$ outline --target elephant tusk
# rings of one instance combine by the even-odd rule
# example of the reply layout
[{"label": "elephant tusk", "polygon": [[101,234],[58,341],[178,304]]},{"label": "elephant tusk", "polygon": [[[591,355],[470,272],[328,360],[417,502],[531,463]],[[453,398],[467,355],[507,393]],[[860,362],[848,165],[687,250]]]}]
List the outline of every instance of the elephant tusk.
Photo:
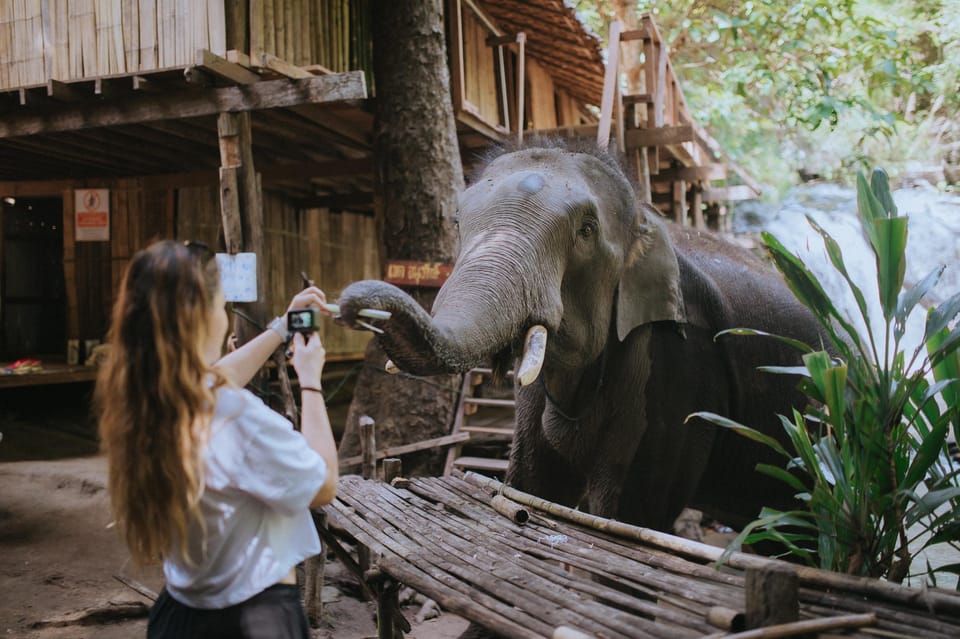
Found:
[{"label": "elephant tusk", "polygon": [[517,374],[517,379],[521,386],[526,386],[536,380],[540,373],[545,356],[547,336],[547,329],[541,325],[534,325],[526,332],[523,355]]},{"label": "elephant tusk", "polygon": [[391,375],[396,374],[400,372],[400,370],[392,360],[388,359],[384,366],[385,371]]}]

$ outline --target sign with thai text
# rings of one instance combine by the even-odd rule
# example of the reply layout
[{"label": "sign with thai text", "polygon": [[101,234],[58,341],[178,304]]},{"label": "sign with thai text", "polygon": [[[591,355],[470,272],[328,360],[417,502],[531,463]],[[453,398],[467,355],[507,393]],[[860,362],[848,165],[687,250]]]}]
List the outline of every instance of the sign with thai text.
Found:
[{"label": "sign with thai text", "polygon": [[400,286],[438,288],[444,283],[449,276],[453,268],[452,264],[433,262],[425,262],[398,260],[388,260],[386,266],[385,281]]},{"label": "sign with thai text", "polygon": [[110,241],[110,193],[108,189],[76,189],[75,194],[75,206],[74,215],[75,241]]}]

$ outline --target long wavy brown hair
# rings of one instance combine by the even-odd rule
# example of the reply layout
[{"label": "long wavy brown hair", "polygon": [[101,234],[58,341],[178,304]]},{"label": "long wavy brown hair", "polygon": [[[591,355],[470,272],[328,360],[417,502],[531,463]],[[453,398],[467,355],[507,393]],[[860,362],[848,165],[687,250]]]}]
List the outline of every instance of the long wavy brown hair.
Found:
[{"label": "long wavy brown hair", "polygon": [[212,413],[216,388],[226,382],[204,360],[202,348],[220,279],[212,252],[172,241],[160,241],[137,253],[127,266],[113,310],[111,327],[108,334],[109,354],[96,382],[95,404],[99,414],[99,435],[109,463],[109,486],[113,515],[134,559],[140,564],[154,562],[176,551],[188,561],[185,539],[190,522],[199,515],[198,504],[203,488],[202,452]]}]

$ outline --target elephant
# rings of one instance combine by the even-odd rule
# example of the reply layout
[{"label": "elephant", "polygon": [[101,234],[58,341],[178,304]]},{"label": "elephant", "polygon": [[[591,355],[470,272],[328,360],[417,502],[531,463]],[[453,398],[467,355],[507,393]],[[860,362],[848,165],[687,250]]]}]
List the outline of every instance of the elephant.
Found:
[{"label": "elephant", "polygon": [[788,508],[797,505],[787,484],[756,472],[757,463],[783,464],[784,459],[764,445],[689,414],[707,410],[752,426],[782,442],[787,438],[777,416],[803,404],[796,377],[756,370],[760,367],[800,365],[800,351],[775,338],[716,335],[725,329],[747,327],[813,344],[823,342],[815,318],[797,300],[774,268],[752,253],[712,233],[665,221],[653,206],[639,201],[617,158],[605,151],[546,144],[506,151],[492,159],[460,196],[456,222],[459,235],[458,257],[429,314],[401,290],[380,280],[352,282],[339,297],[341,321],[351,325],[363,307],[390,311],[376,338],[397,368],[414,375],[461,372],[492,362],[497,371],[516,370],[516,427],[505,481],[511,486],[564,505],[585,507],[592,514],[666,531],[685,506],[694,507],[731,526],[740,527],[755,519],[762,506]]}]

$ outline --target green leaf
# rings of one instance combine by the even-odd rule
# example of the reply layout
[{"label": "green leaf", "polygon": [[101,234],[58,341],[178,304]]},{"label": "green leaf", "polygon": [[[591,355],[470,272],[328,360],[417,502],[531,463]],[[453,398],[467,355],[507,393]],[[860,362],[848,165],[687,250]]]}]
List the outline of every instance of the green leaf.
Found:
[{"label": "green leaf", "polygon": [[804,366],[762,366],[757,368],[758,371],[776,374],[795,375],[809,377],[809,370]]},{"label": "green leaf", "polygon": [[938,282],[945,268],[942,264],[935,268],[918,283],[903,291],[899,299],[896,314],[896,325],[899,332],[898,339],[903,335],[905,328],[907,318],[919,302]]},{"label": "green leaf", "polygon": [[890,321],[896,313],[898,297],[902,288],[906,265],[905,251],[907,242],[908,220],[904,217],[878,219],[873,222],[877,241],[875,248],[878,276],[878,284],[881,306],[886,320]]},{"label": "green leaf", "polygon": [[873,193],[865,177],[862,172],[858,172],[857,179],[857,195],[858,211],[862,220],[864,229],[867,234],[871,244],[875,251],[878,246],[878,242],[874,225],[875,221],[885,216],[882,205]]},{"label": "green leaf", "polygon": [[726,428],[752,440],[766,445],[784,456],[788,458],[792,457],[777,440],[754,429],[727,418],[711,412],[701,411],[688,415],[684,423],[688,423],[693,417],[698,417],[721,427]]},{"label": "green leaf", "polygon": [[757,464],[756,469],[757,471],[778,479],[786,483],[799,492],[807,491],[807,488],[796,476],[784,469],[770,464]]},{"label": "green leaf", "polygon": [[929,310],[926,325],[926,335],[929,337],[943,331],[949,324],[960,312],[960,292],[952,296],[935,308]]},{"label": "green leaf", "polygon": [[836,241],[826,230],[821,227],[809,216],[807,216],[808,223],[820,234],[823,240],[828,256],[836,270],[843,276],[854,296],[862,317],[867,327],[871,324],[867,306],[862,291],[850,277],[845,265],[840,247]]},{"label": "green leaf", "polygon": [[726,335],[749,336],[769,337],[778,340],[803,352],[811,352],[813,349],[808,345],[801,341],[785,337],[755,329],[745,328],[733,328],[718,332],[714,337],[715,342],[718,337]]},{"label": "green leaf", "polygon": [[955,356],[960,345],[960,322],[951,331],[944,336],[935,349],[929,352],[929,358],[931,363],[935,369],[943,362]]},{"label": "green leaf", "polygon": [[907,487],[917,485],[927,474],[932,464],[936,462],[946,445],[947,433],[950,425],[948,420],[941,420],[941,423],[933,425],[931,432],[924,437],[913,459],[901,485]]},{"label": "green leaf", "polygon": [[898,213],[897,208],[893,200],[889,184],[889,179],[885,171],[881,168],[875,168],[872,173],[871,178],[871,190],[883,208],[888,217],[896,217]]},{"label": "green leaf", "polygon": [[907,517],[906,525],[911,525],[917,521],[920,517],[931,514],[939,507],[953,499],[960,497],[960,486],[954,486],[949,488],[933,491],[931,491],[919,498],[916,502],[918,508],[913,517]]}]

